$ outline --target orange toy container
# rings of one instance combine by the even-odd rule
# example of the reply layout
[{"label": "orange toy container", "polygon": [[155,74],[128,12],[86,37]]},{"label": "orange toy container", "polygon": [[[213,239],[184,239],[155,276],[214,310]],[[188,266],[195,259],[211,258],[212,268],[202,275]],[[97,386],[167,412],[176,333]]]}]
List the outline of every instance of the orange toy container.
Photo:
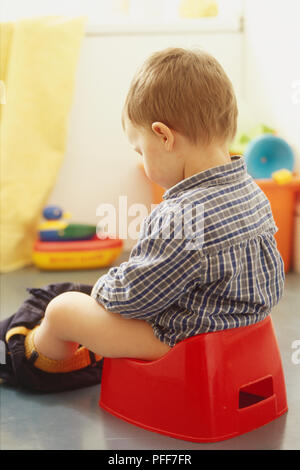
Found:
[{"label": "orange toy container", "polygon": [[290,271],[292,264],[292,260],[294,240],[295,211],[296,207],[296,200],[297,192],[300,191],[300,178],[294,178],[291,182],[283,185],[280,185],[271,179],[260,179],[256,180],[257,185],[262,189],[269,200],[275,222],[278,228],[275,238],[276,240],[278,249],[284,262],[285,272]]},{"label": "orange toy container", "polygon": [[179,342],[163,357],[154,361],[145,361],[124,358],[120,359],[104,358],[101,389],[99,405],[111,414],[128,422],[148,430],[180,439],[195,442],[213,442],[227,439],[255,429],[284,414],[287,410],[286,390],[280,354],[271,318],[269,315],[266,319],[254,325],[198,335]]}]

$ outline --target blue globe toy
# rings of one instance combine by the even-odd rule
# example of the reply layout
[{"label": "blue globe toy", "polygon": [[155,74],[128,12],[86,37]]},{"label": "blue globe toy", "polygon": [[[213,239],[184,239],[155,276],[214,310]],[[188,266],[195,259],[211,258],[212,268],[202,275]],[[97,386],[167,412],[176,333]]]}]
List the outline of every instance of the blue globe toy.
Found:
[{"label": "blue globe toy", "polygon": [[271,178],[273,172],[284,168],[292,172],[294,168],[294,154],[288,143],[284,140],[272,134],[266,134],[256,138],[250,142],[246,148],[244,156],[246,163],[248,172],[253,178],[260,179],[264,179]]}]

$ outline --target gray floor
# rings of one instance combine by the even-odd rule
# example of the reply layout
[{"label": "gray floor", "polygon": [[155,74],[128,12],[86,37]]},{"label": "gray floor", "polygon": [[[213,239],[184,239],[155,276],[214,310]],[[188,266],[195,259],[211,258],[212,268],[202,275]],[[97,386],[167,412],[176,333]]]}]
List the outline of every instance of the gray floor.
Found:
[{"label": "gray floor", "polygon": [[[288,413],[269,424],[249,433],[220,443],[204,444],[186,442],[153,433],[136,427],[116,418],[98,407],[100,385],[76,391],[44,395],[35,395],[10,388],[2,383],[0,387],[0,449],[52,450],[65,449],[96,450],[164,449],[193,450],[242,449],[300,449],[300,364],[293,363],[292,356],[295,351],[292,346],[295,340],[300,340],[300,275],[287,274],[285,293],[279,304],[273,311],[272,315],[282,356],[286,379],[289,409]],[[1,276],[1,320],[15,312],[28,295],[25,287],[41,287],[51,282],[74,281],[93,284],[99,276],[108,270],[99,271],[43,272],[34,267],[30,267]],[[117,261],[117,265],[127,258],[128,254],[124,253]]]}]

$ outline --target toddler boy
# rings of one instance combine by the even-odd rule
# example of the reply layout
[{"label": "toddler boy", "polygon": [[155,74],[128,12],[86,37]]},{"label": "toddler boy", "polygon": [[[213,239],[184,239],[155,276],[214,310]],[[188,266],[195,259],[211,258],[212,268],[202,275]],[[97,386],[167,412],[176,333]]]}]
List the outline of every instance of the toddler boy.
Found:
[{"label": "toddler boy", "polygon": [[[88,289],[72,288],[52,297],[36,324],[28,323],[23,332],[12,328],[13,322],[2,328],[2,337],[5,333],[8,350],[15,331],[23,337],[25,359],[21,366],[56,375],[84,371],[91,366],[90,353],[94,354],[94,363],[98,364],[101,357],[129,357],[153,361],[164,355],[180,341],[193,335],[249,325],[263,320],[282,296],[284,281],[283,263],[273,236],[277,230],[267,198],[247,172],[244,159],[240,156],[230,156],[229,147],[236,133],[238,111],[232,84],[219,63],[210,55],[202,51],[170,48],[154,54],[145,62],[133,79],[126,100],[122,117],[123,128],[132,146],[142,157],[146,173],[150,179],[165,188],[162,202],[144,220],[138,241],[131,251],[129,260],[116,267],[112,267]],[[20,318],[17,328],[23,325]]]}]

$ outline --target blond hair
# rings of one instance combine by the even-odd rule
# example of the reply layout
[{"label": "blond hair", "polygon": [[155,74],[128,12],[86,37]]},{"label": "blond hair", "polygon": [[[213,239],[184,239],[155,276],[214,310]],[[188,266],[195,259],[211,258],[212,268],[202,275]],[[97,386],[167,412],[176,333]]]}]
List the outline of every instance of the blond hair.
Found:
[{"label": "blond hair", "polygon": [[238,113],[236,99],[232,84],[219,62],[212,55],[197,49],[191,50],[180,48],[167,48],[152,55],[148,58],[133,78],[124,106],[122,120],[125,112],[133,124],[151,129],[151,124],[157,121],[161,122],[182,134],[195,144],[200,142],[209,144],[213,139],[223,143],[233,140],[236,133]]}]

